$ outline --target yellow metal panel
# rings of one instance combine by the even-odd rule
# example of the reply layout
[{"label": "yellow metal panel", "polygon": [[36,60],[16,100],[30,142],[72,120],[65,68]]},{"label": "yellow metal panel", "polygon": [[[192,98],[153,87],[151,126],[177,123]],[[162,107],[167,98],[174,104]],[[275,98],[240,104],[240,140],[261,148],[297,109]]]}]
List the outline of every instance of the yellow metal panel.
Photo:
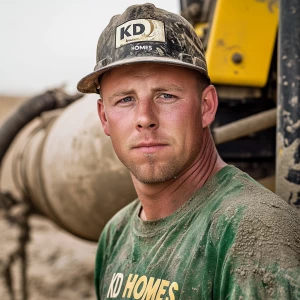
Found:
[{"label": "yellow metal panel", "polygon": [[208,43],[206,55],[209,74],[213,83],[263,87],[266,84],[276,36],[278,23],[278,1],[270,0],[218,0],[217,3]]}]

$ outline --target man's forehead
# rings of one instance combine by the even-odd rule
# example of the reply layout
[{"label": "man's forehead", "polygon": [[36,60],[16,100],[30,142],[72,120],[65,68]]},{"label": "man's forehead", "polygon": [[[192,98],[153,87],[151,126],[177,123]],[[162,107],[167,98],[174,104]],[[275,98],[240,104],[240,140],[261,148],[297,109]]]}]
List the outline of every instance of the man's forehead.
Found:
[{"label": "man's forehead", "polygon": [[137,76],[146,77],[153,75],[158,75],[161,73],[167,73],[168,77],[172,77],[172,74],[190,74],[197,77],[198,76],[198,72],[194,70],[187,68],[173,65],[169,64],[151,63],[134,63],[136,64],[125,65],[110,69],[103,74],[102,73],[102,78],[107,77]]},{"label": "man's forehead", "polygon": [[99,87],[102,93],[103,88],[110,93],[127,91],[133,90],[137,87],[141,87],[148,90],[157,91],[175,90],[182,91],[197,87],[197,83],[200,75],[197,71],[186,68],[175,66],[162,64],[148,63],[139,63],[137,64],[131,64],[111,69],[103,74],[101,78]]},{"label": "man's forehead", "polygon": [[126,65],[111,69],[104,73],[105,78],[106,77],[119,76],[126,76],[124,77],[133,76],[140,76],[144,77],[156,74],[158,73],[162,66],[161,65],[153,64],[149,63],[149,64],[142,63],[138,63],[136,64]]}]

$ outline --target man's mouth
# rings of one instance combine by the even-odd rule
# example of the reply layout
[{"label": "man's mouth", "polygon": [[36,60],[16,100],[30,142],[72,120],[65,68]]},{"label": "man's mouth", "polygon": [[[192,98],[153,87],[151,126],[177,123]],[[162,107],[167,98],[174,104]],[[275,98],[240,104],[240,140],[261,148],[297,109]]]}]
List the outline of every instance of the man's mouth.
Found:
[{"label": "man's mouth", "polygon": [[141,142],[131,148],[134,150],[140,151],[144,153],[154,153],[163,149],[167,147],[168,145],[164,143],[156,142]]}]

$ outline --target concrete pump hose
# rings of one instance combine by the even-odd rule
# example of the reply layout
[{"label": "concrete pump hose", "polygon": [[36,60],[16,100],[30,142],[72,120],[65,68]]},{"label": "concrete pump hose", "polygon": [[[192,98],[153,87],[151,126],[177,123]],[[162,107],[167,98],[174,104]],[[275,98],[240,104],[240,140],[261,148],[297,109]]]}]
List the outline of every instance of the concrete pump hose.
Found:
[{"label": "concrete pump hose", "polygon": [[213,136],[216,144],[220,144],[237,139],[238,138],[252,134],[256,132],[264,130],[273,127],[276,123],[276,108],[274,108],[242,119],[223,126],[217,128],[213,130]]}]

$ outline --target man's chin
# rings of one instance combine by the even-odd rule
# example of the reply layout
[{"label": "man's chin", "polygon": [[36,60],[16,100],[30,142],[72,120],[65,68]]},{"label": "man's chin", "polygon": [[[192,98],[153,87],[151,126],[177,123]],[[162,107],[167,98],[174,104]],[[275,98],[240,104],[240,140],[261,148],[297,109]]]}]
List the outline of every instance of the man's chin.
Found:
[{"label": "man's chin", "polygon": [[125,160],[120,159],[125,166],[130,172],[135,179],[140,182],[146,184],[160,184],[174,179],[179,174],[182,167],[180,162],[174,157],[163,158],[159,158],[155,155],[150,155],[146,157],[144,155],[143,159],[135,158],[137,159],[123,159]]},{"label": "man's chin", "polygon": [[145,169],[144,171],[134,169],[136,170],[130,170],[131,173],[134,178],[140,182],[146,184],[159,184],[167,182],[175,179],[177,173],[173,171],[175,170],[173,169],[165,169],[157,171],[156,169],[156,172],[153,170],[145,172]]},{"label": "man's chin", "polygon": [[165,183],[165,182],[170,180],[171,179],[161,178],[156,178],[146,177],[148,178],[144,177],[138,177],[134,175],[133,175],[136,179],[137,180],[142,183],[144,184],[153,185]]}]

